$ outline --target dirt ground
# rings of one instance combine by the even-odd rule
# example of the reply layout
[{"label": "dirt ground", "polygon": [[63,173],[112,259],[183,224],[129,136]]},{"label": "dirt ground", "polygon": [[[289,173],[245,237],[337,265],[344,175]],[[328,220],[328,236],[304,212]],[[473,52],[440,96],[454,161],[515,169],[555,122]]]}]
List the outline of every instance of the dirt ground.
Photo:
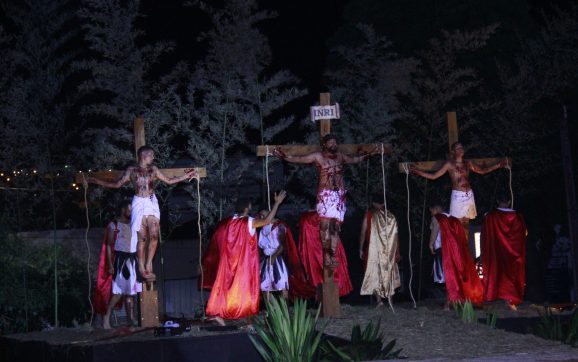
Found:
[{"label": "dirt ground", "polygon": [[[453,311],[445,311],[436,303],[420,303],[415,310],[411,302],[394,305],[395,314],[388,306],[377,309],[369,306],[342,306],[342,318],[321,321],[328,323],[325,330],[327,334],[349,339],[352,325],[359,324],[363,327],[370,321],[381,320],[381,327],[387,341],[397,339],[396,349],[403,348],[402,354],[413,360],[437,360],[486,358],[481,360],[519,360],[578,361],[578,348],[572,348],[557,342],[545,340],[529,334],[514,333],[492,328],[483,324],[467,324],[458,319]],[[523,304],[517,312],[511,311],[501,304],[486,307],[496,312],[499,318],[539,317],[540,308]],[[485,312],[478,310],[478,317],[485,318]]]},{"label": "dirt ground", "polygon": [[[357,324],[364,326],[371,321],[381,320],[381,327],[385,334],[386,340],[397,339],[396,348],[403,348],[403,354],[410,360],[428,360],[521,361],[578,361],[578,349],[555,342],[542,339],[529,334],[514,333],[488,327],[484,324],[467,324],[459,320],[453,311],[443,311],[439,305],[433,302],[427,303],[423,302],[415,310],[412,303],[400,303],[394,305],[395,313],[388,307],[378,308],[367,306],[358,306],[342,305],[342,316],[338,318],[324,319],[319,320],[319,326],[325,325],[325,333],[349,340],[352,327]],[[37,332],[10,336],[21,340],[34,340],[41,339],[53,344],[113,343],[130,340],[147,340],[155,337],[152,330],[131,330],[125,328],[109,331],[96,328],[83,328],[62,328],[50,331]],[[538,317],[541,310],[539,306],[524,305],[516,312],[510,311],[504,306],[497,304],[487,307],[497,313],[498,319],[505,318]],[[238,333],[240,330],[211,332],[199,328],[206,325],[197,324],[192,326],[191,330],[179,336],[166,338],[178,338],[227,333]],[[235,322],[230,324],[242,327],[243,322]],[[485,315],[484,311],[477,311],[482,319]]]}]

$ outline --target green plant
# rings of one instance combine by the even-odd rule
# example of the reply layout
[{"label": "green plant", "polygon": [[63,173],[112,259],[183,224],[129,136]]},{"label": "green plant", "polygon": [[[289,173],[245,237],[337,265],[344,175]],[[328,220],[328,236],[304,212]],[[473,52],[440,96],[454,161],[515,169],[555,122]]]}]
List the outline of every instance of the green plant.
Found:
[{"label": "green plant", "polygon": [[495,328],[497,320],[497,315],[495,311],[489,311],[491,312],[486,312],[486,325],[492,328]]},{"label": "green plant", "polygon": [[323,361],[340,361],[347,362],[358,361],[379,360],[400,358],[401,349],[394,351],[396,340],[390,341],[385,347],[383,346],[384,334],[380,330],[380,320],[375,325],[371,321],[362,332],[360,325],[355,325],[352,330],[350,342],[343,346],[337,347],[330,341],[326,339],[322,345],[323,357]]},{"label": "green plant", "polygon": [[453,303],[453,307],[456,314],[463,322],[468,323],[477,323],[478,319],[477,320],[477,315],[472,304],[470,300],[466,300],[465,302],[457,302]]},{"label": "green plant", "polygon": [[303,300],[295,300],[292,316],[290,315],[288,306],[284,299],[275,297],[266,302],[267,317],[256,320],[255,327],[260,340],[253,336],[249,336],[252,342],[266,361],[305,362],[318,360],[319,347],[323,333],[324,326],[319,331],[315,328],[320,312],[319,307],[315,315],[307,311],[307,303]]},{"label": "green plant", "polygon": [[578,310],[575,310],[569,320],[570,321],[563,321],[559,315],[553,315],[549,310],[546,314],[542,315],[540,321],[533,327],[529,329],[531,333],[539,337],[546,339],[559,341],[573,346],[578,348]]}]

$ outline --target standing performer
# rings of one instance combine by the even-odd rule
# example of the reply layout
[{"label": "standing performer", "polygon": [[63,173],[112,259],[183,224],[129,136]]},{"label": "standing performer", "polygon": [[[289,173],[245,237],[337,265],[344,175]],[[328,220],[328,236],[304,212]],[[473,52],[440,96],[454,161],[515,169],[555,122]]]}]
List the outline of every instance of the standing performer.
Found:
[{"label": "standing performer", "polygon": [[398,264],[400,257],[398,231],[396,217],[390,212],[385,210],[385,205],[383,194],[376,193],[372,197],[372,209],[367,212],[363,221],[360,236],[360,256],[364,261],[365,269],[365,273],[360,292],[361,295],[374,295],[377,303],[377,307],[383,306],[383,298],[389,299],[395,294],[395,290],[401,286]]},{"label": "standing performer", "polygon": [[[299,240],[299,252],[308,281],[313,291],[324,282],[323,263],[323,250],[320,238],[319,226],[320,226],[319,216],[315,210],[310,210],[301,214],[299,222],[300,233]],[[333,274],[333,278],[339,289],[339,296],[343,296],[349,294],[353,289],[351,281],[348,272],[348,265],[345,251],[338,235],[338,242],[335,255],[338,265]]]},{"label": "standing performer", "polygon": [[466,240],[469,232],[469,220],[476,218],[477,214],[473,191],[469,182],[469,170],[479,174],[487,174],[501,167],[509,168],[506,160],[486,168],[482,168],[468,160],[464,159],[464,149],[461,143],[455,142],[451,147],[452,152],[451,159],[446,162],[440,169],[433,173],[424,172],[411,166],[410,171],[415,174],[430,180],[435,180],[447,172],[451,178],[452,184],[452,188],[450,208],[450,215],[460,219],[466,233]]},{"label": "standing performer", "polygon": [[[140,276],[147,280],[153,280],[157,277],[153,272],[153,260],[158,242],[160,227],[160,212],[158,202],[154,192],[155,180],[160,180],[169,185],[184,181],[195,176],[197,170],[193,170],[179,177],[167,178],[157,167],[152,164],[154,160],[154,152],[151,147],[146,145],[139,148],[137,152],[138,158],[138,166],[128,168],[116,182],[109,182],[92,177],[88,177],[87,182],[94,183],[104,187],[118,188],[130,181],[134,188],[135,194],[132,201],[131,228],[131,242],[136,244],[138,239],[138,263]],[[145,250],[147,238],[149,241],[145,265]]]},{"label": "standing performer", "polygon": [[431,252],[434,256],[434,282],[439,283],[445,283],[447,294],[447,300],[443,309],[449,309],[449,304],[457,302],[462,302],[469,300],[475,305],[480,305],[483,301],[483,286],[476,271],[473,259],[470,252],[464,231],[458,219],[443,212],[442,206],[435,205],[429,208],[432,216],[431,225],[431,230],[429,246]]},{"label": "standing performer", "polygon": [[[289,273],[285,262],[283,256],[287,243],[287,227],[276,218],[274,218],[271,223],[262,227],[259,234],[258,245],[263,253],[264,257],[261,261],[260,270],[261,290],[264,295],[264,297],[267,301],[270,292],[281,292],[284,299],[288,299],[289,281]],[[266,218],[268,211],[262,210],[259,214],[262,219]]]},{"label": "standing performer", "polygon": [[275,156],[292,163],[315,164],[319,172],[319,181],[317,197],[317,210],[320,220],[319,230],[324,253],[324,266],[333,270],[338,265],[335,255],[339,239],[340,225],[343,221],[346,210],[346,192],[343,176],[343,165],[362,162],[372,155],[377,153],[377,149],[370,154],[361,155],[352,157],[339,151],[336,136],[327,133],[321,140],[322,151],[300,156],[285,155],[281,150],[276,148],[273,152]]},{"label": "standing performer", "polygon": [[484,277],[483,281],[485,286],[484,297],[485,301],[492,301],[498,299],[503,299],[511,310],[517,310],[516,306],[522,302],[524,294],[525,282],[525,262],[527,229],[522,215],[510,208],[510,199],[505,195],[499,195],[497,199],[498,207],[485,215],[482,227],[481,238],[481,253]]},{"label": "standing performer", "polygon": [[[119,204],[115,211],[115,219],[111,221],[105,230],[104,238],[102,244],[97,274],[95,295],[93,301],[95,313],[105,316],[112,294],[112,281],[113,273],[111,269],[113,265],[116,237],[119,231],[118,224],[119,221],[126,224],[130,223],[131,205],[130,201],[125,200]],[[110,227],[113,226],[114,233],[110,236]]]},{"label": "standing performer", "polygon": [[256,228],[270,224],[274,218],[279,206],[286,196],[285,190],[279,193],[275,195],[275,204],[265,219],[255,219],[249,216],[251,208],[251,201],[245,198],[239,199],[236,206],[236,214],[229,220],[226,226],[226,239],[221,244],[219,265],[217,273],[206,308],[206,314],[223,326],[225,319],[236,319],[247,318],[249,332],[253,330],[251,317],[259,312],[260,293],[259,258]]},{"label": "standing performer", "polygon": [[[132,242],[131,235],[130,221],[131,215],[131,205],[127,202],[121,203],[121,213],[117,220],[110,223],[107,227],[107,266],[108,272],[112,277],[112,296],[108,304],[106,312],[103,318],[103,327],[110,330],[110,317],[112,310],[124,296],[125,299],[125,305],[127,313],[128,324],[132,326],[134,319],[134,296],[138,293],[142,291],[141,283],[137,282],[136,263],[136,241]],[[114,249],[114,262],[112,257],[113,253]]]}]

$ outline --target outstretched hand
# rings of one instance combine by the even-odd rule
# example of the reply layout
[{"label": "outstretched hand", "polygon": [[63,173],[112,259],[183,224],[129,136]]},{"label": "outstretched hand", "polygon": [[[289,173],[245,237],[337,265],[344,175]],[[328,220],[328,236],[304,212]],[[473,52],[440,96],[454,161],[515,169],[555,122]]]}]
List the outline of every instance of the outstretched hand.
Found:
[{"label": "outstretched hand", "polygon": [[185,171],[186,179],[192,180],[190,179],[197,177],[198,177],[198,173],[196,168],[191,168],[193,169],[186,169]]},{"label": "outstretched hand", "polygon": [[500,160],[500,167],[502,168],[511,169],[511,166],[509,162],[508,158],[507,158]]},{"label": "outstretched hand", "polygon": [[286,159],[287,157],[287,156],[279,147],[275,147],[273,150],[273,155],[281,159]]},{"label": "outstretched hand", "polygon": [[279,194],[275,193],[274,197],[275,199],[275,203],[277,204],[281,204],[285,198],[286,196],[286,192],[287,191],[283,190],[278,193]]}]

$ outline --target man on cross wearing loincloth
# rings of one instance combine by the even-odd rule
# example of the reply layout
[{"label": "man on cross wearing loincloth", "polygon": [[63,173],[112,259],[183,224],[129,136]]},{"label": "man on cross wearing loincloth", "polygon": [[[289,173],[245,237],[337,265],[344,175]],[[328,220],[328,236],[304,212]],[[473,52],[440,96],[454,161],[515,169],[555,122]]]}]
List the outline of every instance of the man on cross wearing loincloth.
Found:
[{"label": "man on cross wearing loincloth", "polygon": [[[154,160],[154,152],[151,147],[146,145],[139,148],[137,152],[139,165],[128,167],[120,178],[115,182],[110,182],[91,177],[87,177],[87,182],[110,188],[118,188],[130,181],[134,187],[135,193],[132,202],[131,225],[131,243],[138,241],[137,253],[138,259],[138,267],[140,276],[146,280],[153,280],[157,277],[153,273],[153,260],[158,243],[160,227],[160,212],[158,202],[154,192],[155,180],[160,180],[169,185],[178,183],[196,176],[196,172],[194,168],[180,177],[167,178],[157,167],[152,164]],[[149,241],[145,265],[145,252],[147,238]]]},{"label": "man on cross wearing loincloth", "polygon": [[336,137],[332,134],[327,134],[321,140],[322,151],[300,156],[285,155],[280,149],[276,148],[273,152],[275,156],[292,163],[310,164],[314,163],[319,172],[319,183],[317,195],[317,209],[320,219],[320,237],[324,251],[324,266],[334,269],[338,265],[335,254],[339,238],[340,225],[343,221],[346,210],[346,192],[343,176],[343,165],[362,162],[372,155],[377,153],[377,149],[371,153],[355,156],[349,156],[339,151]]},{"label": "man on cross wearing loincloth", "polygon": [[502,167],[510,168],[506,160],[489,167],[483,168],[468,160],[464,159],[464,149],[461,143],[456,142],[451,145],[452,156],[440,169],[433,173],[425,172],[410,165],[410,171],[415,174],[430,180],[435,180],[447,172],[451,178],[452,184],[452,188],[450,208],[449,214],[459,219],[466,233],[466,239],[468,236],[469,220],[476,218],[477,214],[473,191],[469,182],[469,170],[479,174],[486,174]]}]

